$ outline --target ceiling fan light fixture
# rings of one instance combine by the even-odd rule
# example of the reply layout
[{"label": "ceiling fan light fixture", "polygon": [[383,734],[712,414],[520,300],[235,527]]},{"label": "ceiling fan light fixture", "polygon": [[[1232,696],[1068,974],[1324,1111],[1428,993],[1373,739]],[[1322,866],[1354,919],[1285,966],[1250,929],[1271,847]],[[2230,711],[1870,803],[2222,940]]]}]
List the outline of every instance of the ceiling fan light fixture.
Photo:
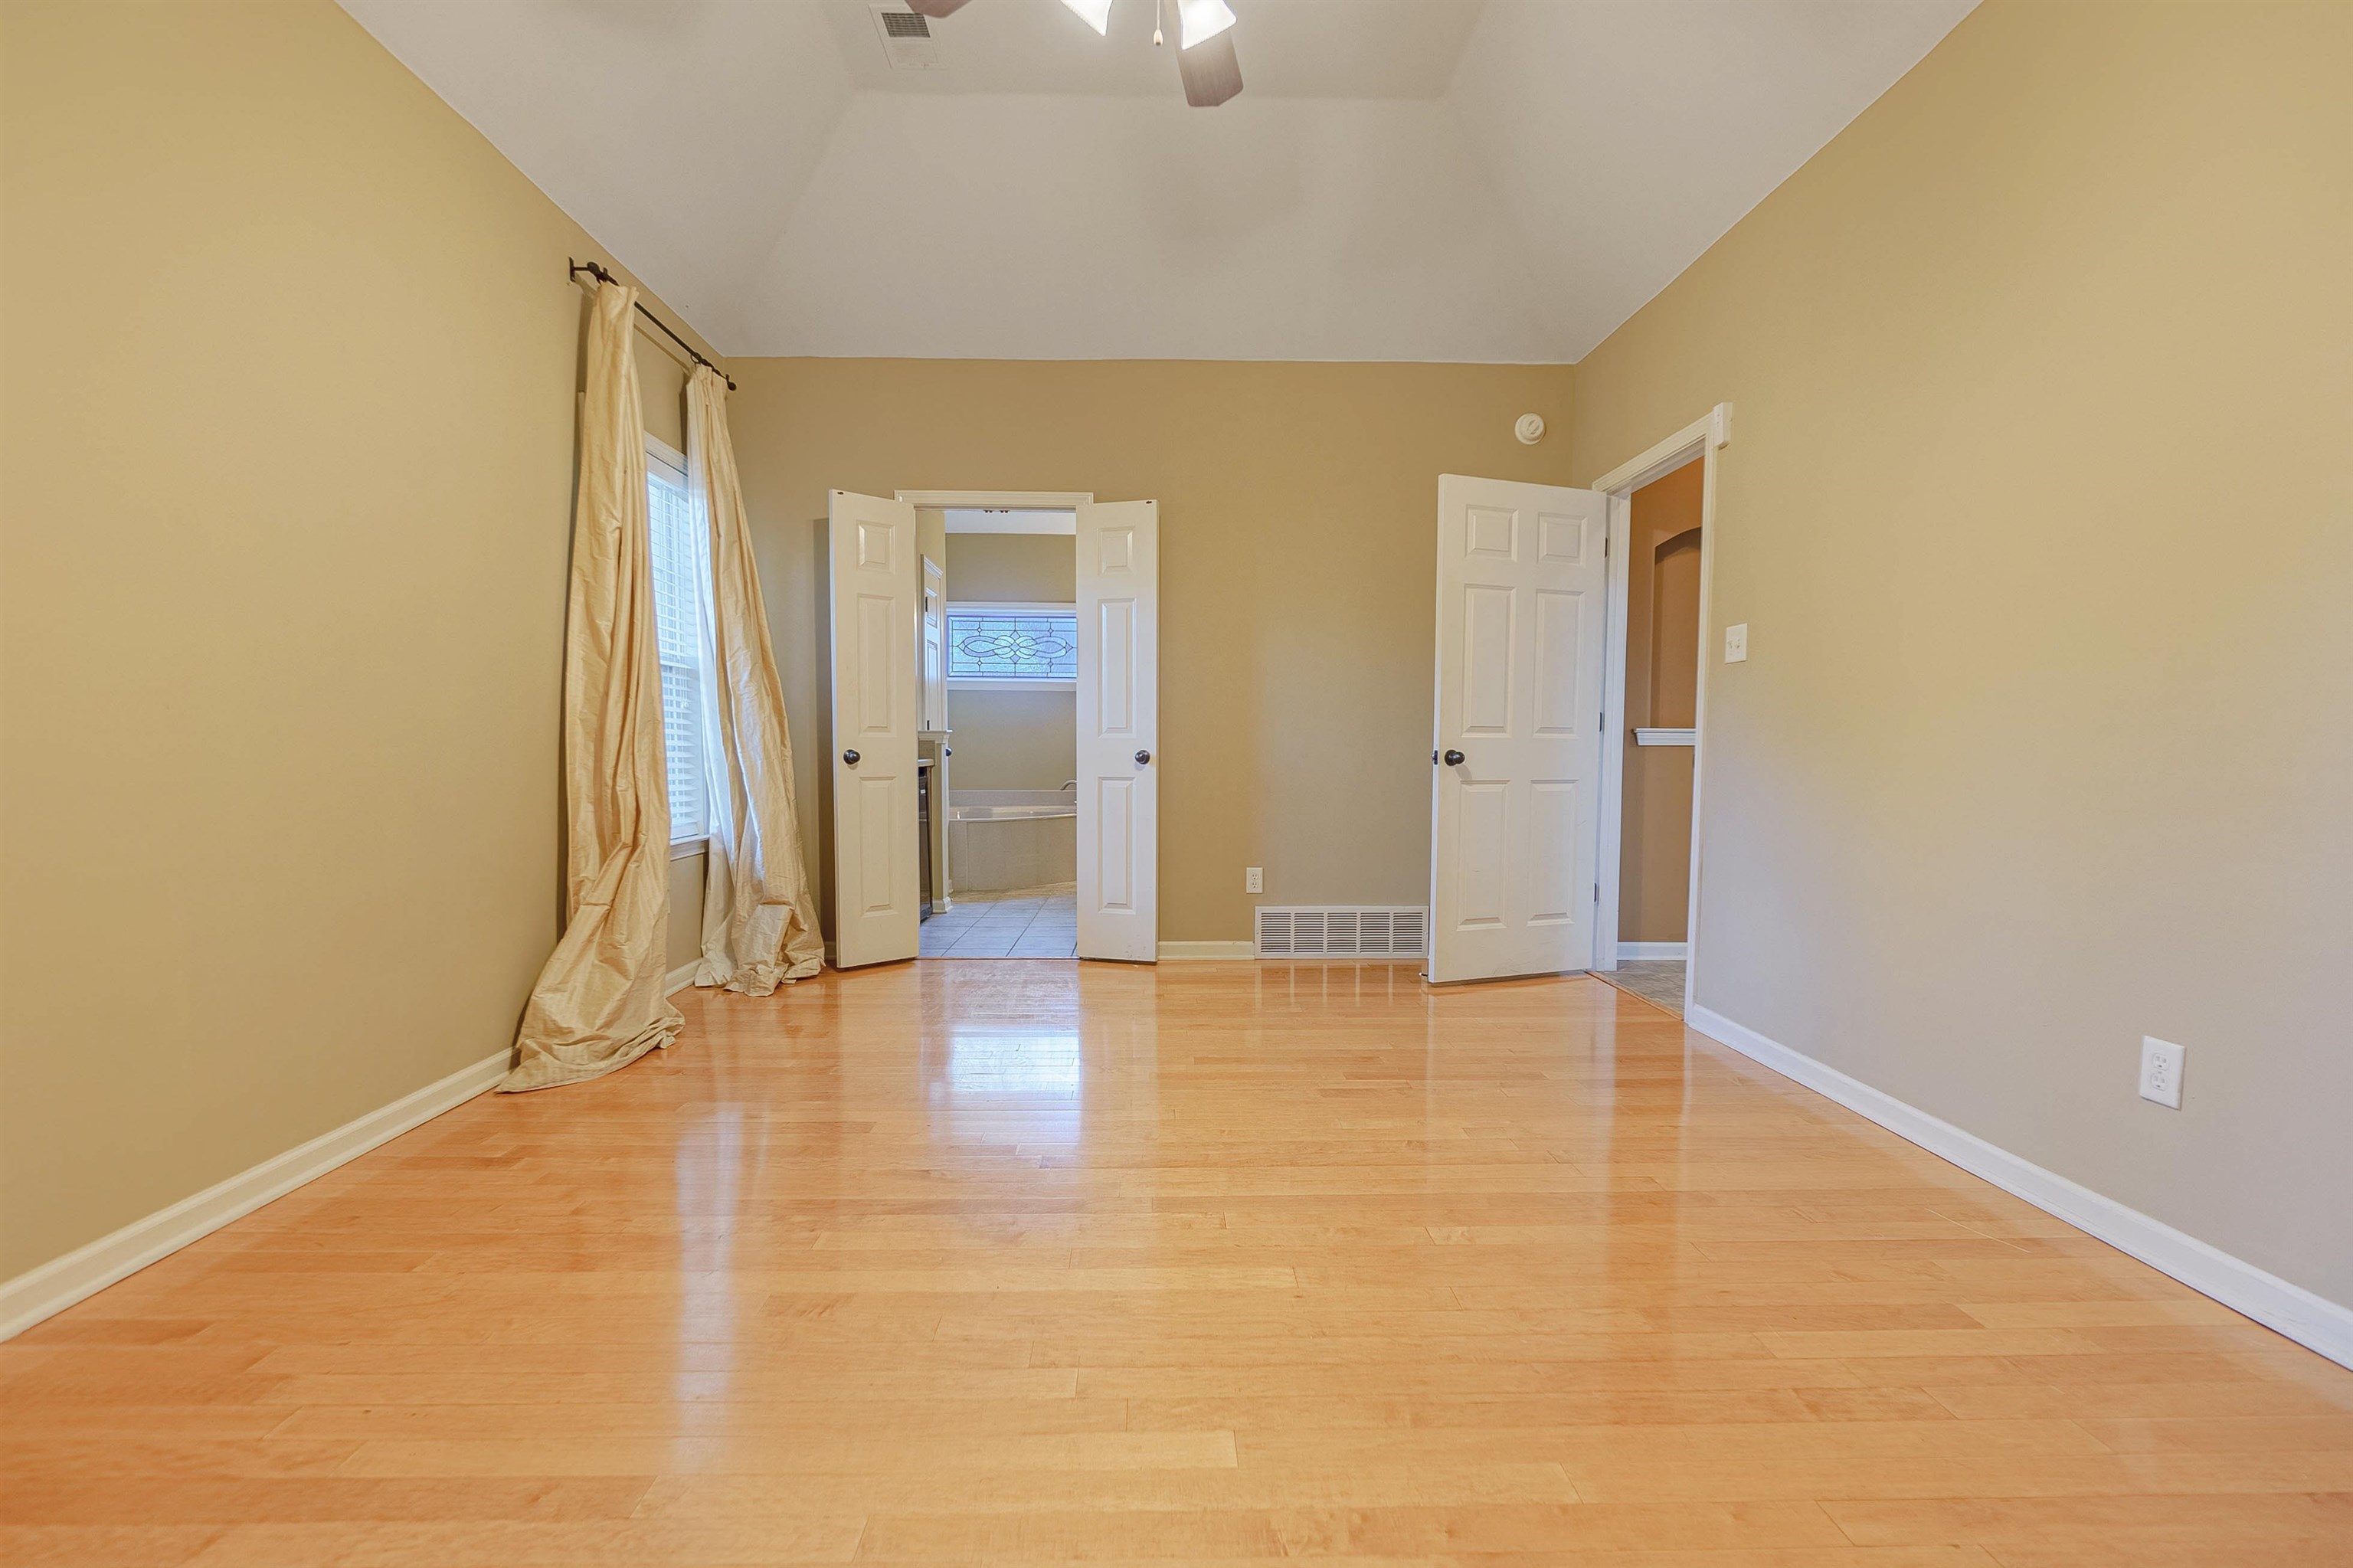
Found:
[{"label": "ceiling fan light fixture", "polygon": [[1179,0],[1181,28],[1181,48],[1190,49],[1208,39],[1217,37],[1234,26],[1237,18],[1224,0]]},{"label": "ceiling fan light fixture", "polygon": [[1063,4],[1101,36],[1107,36],[1108,24],[1113,0],[1063,0]]}]

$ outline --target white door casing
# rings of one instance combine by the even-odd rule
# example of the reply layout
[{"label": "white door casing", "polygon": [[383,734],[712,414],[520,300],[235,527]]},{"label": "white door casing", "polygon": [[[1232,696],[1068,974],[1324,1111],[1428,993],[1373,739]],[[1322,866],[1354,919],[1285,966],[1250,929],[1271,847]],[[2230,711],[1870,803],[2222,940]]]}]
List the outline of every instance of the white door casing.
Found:
[{"label": "white door casing", "polygon": [[832,601],[832,744],[836,964],[844,968],[916,957],[918,944],[919,880],[916,773],[920,699],[917,663],[919,578],[914,510],[909,503],[835,491],[828,495]]},{"label": "white door casing", "polygon": [[1156,502],[1088,503],[1078,506],[1076,599],[1078,640],[1077,745],[1077,952],[1082,959],[1156,960],[1156,782],[1160,766],[1156,738],[1157,535]]},{"label": "white door casing", "polygon": [[1440,982],[1584,969],[1593,965],[1607,609],[1607,502],[1601,493],[1443,474],[1439,485],[1437,643],[1433,778],[1430,980]]},{"label": "white door casing", "polygon": [[922,640],[920,676],[922,698],[921,727],[928,732],[946,729],[946,683],[944,635],[945,599],[944,569],[927,555],[920,558],[923,584],[921,610]]}]

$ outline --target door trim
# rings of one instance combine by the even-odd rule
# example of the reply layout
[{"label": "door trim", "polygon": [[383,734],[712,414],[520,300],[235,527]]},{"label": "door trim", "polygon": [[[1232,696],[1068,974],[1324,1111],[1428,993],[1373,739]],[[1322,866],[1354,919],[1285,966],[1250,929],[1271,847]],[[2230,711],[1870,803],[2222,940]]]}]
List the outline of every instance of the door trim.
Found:
[{"label": "door trim", "polygon": [[1622,863],[1622,792],[1626,744],[1626,678],[1630,567],[1632,545],[1631,497],[1634,491],[1696,460],[1703,462],[1698,658],[1696,662],[1690,864],[1686,920],[1684,1005],[1687,1017],[1694,1004],[1703,882],[1702,792],[1706,740],[1706,714],[1720,452],[1731,440],[1732,404],[1720,402],[1706,415],[1603,475],[1589,486],[1608,496],[1610,561],[1604,685],[1607,720],[1600,803],[1600,913],[1597,922],[1595,968],[1615,969],[1620,960],[1619,918]]},{"label": "door trim", "polygon": [[919,490],[901,489],[894,492],[894,498],[925,509],[1045,510],[1070,509],[1096,500],[1092,492],[1007,492],[971,490]]}]

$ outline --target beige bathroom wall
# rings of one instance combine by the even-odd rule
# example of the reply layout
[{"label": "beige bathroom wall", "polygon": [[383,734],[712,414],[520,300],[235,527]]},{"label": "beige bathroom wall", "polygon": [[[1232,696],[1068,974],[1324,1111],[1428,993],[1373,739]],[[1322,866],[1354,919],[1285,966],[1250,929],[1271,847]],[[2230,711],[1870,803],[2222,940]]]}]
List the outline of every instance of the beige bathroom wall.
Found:
[{"label": "beige bathroom wall", "polygon": [[[566,257],[610,259],[441,101],[330,4],[10,5],[0,12],[0,1277],[19,1274],[506,1048],[559,920],[558,725],[583,294],[565,280]],[[658,405],[659,360],[641,341],[640,369]]]},{"label": "beige bathroom wall", "polygon": [[1057,790],[1075,777],[1075,702],[1072,691],[997,691],[951,687],[950,699],[953,788],[959,790]]},{"label": "beige bathroom wall", "polygon": [[[1160,936],[1165,940],[1249,938],[1254,899],[1242,892],[1245,866],[1266,867],[1266,902],[1421,903],[1427,900],[1437,475],[1446,471],[1564,483],[1571,463],[1561,435],[1530,448],[1513,438],[1514,418],[1536,411],[1559,433],[1570,418],[1570,373],[1561,366],[763,359],[736,361],[732,417],[798,760],[804,819],[829,827],[827,616],[824,517],[828,487],[887,495],[898,489],[1089,490],[1101,499],[1156,498],[1161,520]],[[813,870],[829,839],[811,840]]]},{"label": "beige bathroom wall", "polygon": [[[1710,648],[1726,623],[1749,627],[1746,663],[1708,662],[1697,1001],[1991,1142],[2342,1303],[2353,1303],[2353,1071],[2343,980],[2353,930],[2353,6],[1988,5],[1978,10],[1903,80],[1578,366],[1575,473],[1590,479],[1726,400],[1736,410],[1719,475]],[[2144,1033],[2189,1045],[2180,1110],[2139,1100],[2135,1079]]]},{"label": "beige bathroom wall", "polygon": [[1694,461],[1638,490],[1631,498],[1626,632],[1626,724],[1621,821],[1620,939],[1628,942],[1683,942],[1686,935],[1694,752],[1690,747],[1637,747],[1632,733],[1637,727],[1690,726],[1694,715],[1699,587],[1697,531],[1702,520],[1703,465]]},{"label": "beige bathroom wall", "polygon": [[956,534],[946,535],[952,599],[959,602],[1013,602],[1071,603],[1075,601],[1076,553],[1073,535]]},{"label": "beige bathroom wall", "polygon": [[[1074,690],[1008,691],[951,685],[949,695],[955,787],[968,789],[1057,789],[1076,776]],[[1073,603],[1075,599],[1075,538],[1067,535],[947,535],[952,602]]]}]

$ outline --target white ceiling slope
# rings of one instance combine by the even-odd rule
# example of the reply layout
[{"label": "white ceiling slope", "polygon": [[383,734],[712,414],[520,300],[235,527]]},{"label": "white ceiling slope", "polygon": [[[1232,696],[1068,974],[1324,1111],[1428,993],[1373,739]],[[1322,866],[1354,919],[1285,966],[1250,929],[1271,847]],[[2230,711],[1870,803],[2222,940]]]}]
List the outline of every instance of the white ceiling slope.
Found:
[{"label": "white ceiling slope", "polygon": [[1581,358],[1936,45],[1975,0],[1231,0],[1246,91],[1214,111],[1185,107],[1168,49],[1151,45],[1151,0],[1115,0],[1111,37],[1098,38],[1057,0],[976,0],[934,27],[942,69],[892,70],[863,0],[343,0],[351,14],[725,354],[733,355],[1560,362]]}]

